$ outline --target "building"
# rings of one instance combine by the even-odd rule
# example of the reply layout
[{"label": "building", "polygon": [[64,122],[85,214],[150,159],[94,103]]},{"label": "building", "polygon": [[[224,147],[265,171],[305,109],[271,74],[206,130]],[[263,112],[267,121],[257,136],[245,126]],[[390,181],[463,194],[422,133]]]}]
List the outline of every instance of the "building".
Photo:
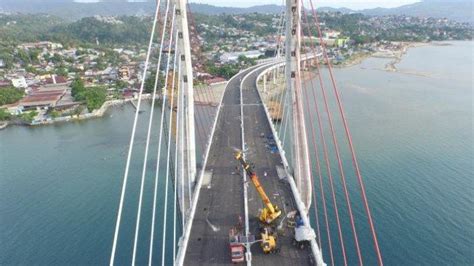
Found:
[{"label": "building", "polygon": [[245,56],[247,58],[252,59],[256,59],[265,54],[258,50],[252,50],[250,51],[241,52],[225,53],[220,56],[220,60],[222,64],[223,63],[237,62],[239,57],[241,56]]},{"label": "building", "polygon": [[38,87],[32,88],[30,94],[25,97],[20,101],[18,105],[24,110],[41,109],[47,109],[55,107],[60,99],[64,96],[69,88],[67,85],[57,84],[49,84],[51,85],[46,85]]},{"label": "building", "polygon": [[337,38],[334,45],[338,47],[345,47],[350,40],[348,37],[340,37],[342,38]]},{"label": "building", "polygon": [[45,84],[52,85],[59,84],[64,85],[68,83],[67,78],[62,76],[52,75],[50,77],[46,77],[45,80]]},{"label": "building", "polygon": [[2,88],[11,87],[12,86],[11,81],[7,80],[0,80],[0,88]]},{"label": "building", "polygon": [[130,71],[128,67],[124,66],[123,66],[119,69],[118,74],[118,75],[121,80],[129,80],[130,78]]},{"label": "building", "polygon": [[42,42],[29,43],[25,43],[18,45],[18,48],[27,49],[61,49],[63,48],[62,44],[58,43],[55,43],[47,41],[40,41]]},{"label": "building", "polygon": [[12,85],[16,88],[27,88],[28,86],[26,80],[23,76],[19,76],[21,77],[11,79]]},{"label": "building", "polygon": [[329,30],[324,32],[324,38],[331,39],[335,39],[339,37],[341,33],[341,32],[333,30]]}]

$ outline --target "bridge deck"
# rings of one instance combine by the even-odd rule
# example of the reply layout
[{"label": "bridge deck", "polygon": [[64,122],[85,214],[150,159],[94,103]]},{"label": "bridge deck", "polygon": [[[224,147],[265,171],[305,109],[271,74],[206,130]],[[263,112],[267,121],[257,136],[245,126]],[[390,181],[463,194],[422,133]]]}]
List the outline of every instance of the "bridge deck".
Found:
[{"label": "bridge deck", "polygon": [[[237,223],[239,214],[244,219],[244,206],[243,185],[239,164],[233,157],[235,150],[240,148],[242,143],[240,121],[240,79],[249,73],[248,69],[229,82],[224,93],[223,104],[218,119],[217,126],[208,161],[207,170],[214,172],[209,186],[203,187],[199,198],[185,260],[184,265],[215,265],[230,264],[230,253],[228,245],[228,230]],[[255,169],[260,177],[262,184],[271,200],[283,210],[282,217],[296,208],[289,184],[278,180],[276,166],[281,164],[281,159],[278,153],[271,153],[261,135],[271,136],[271,129],[257,93],[255,82],[258,72],[248,76],[243,83],[243,103],[245,138],[248,150],[247,159],[255,164]],[[263,254],[258,244],[252,245],[252,265],[310,265],[310,249],[300,250],[292,246],[292,232],[287,228],[278,240],[281,253],[267,255]],[[248,197],[250,232],[258,236],[258,220],[256,216],[262,205],[261,201],[254,187],[249,182]],[[264,177],[264,171],[269,175]],[[237,174],[235,168],[239,167]]]}]

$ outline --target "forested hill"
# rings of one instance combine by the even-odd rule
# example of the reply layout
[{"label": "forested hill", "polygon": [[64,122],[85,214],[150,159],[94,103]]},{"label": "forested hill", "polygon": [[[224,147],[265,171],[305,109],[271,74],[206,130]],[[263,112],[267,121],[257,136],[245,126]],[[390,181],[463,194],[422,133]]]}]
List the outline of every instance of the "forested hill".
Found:
[{"label": "forested hill", "polygon": [[[30,15],[0,15],[0,44],[18,44],[24,42],[49,41],[58,42],[64,45],[73,44],[90,45],[95,46],[98,41],[101,46],[119,46],[142,45],[147,43],[152,24],[152,16],[142,17],[133,16],[105,17],[101,16],[87,17],[71,22],[55,16],[38,14]],[[449,21],[414,19],[407,20],[403,17],[370,18],[361,14],[321,13],[320,18],[330,29],[334,29],[357,42],[364,43],[381,40],[394,41],[446,40],[451,39],[459,40],[472,39],[473,33],[472,27],[462,24]],[[276,29],[272,22],[279,16],[272,14],[257,14],[253,13],[241,15],[209,15],[195,14],[197,30],[202,38],[211,43],[216,42],[223,38],[230,37],[237,39],[243,37],[246,32],[262,37],[274,34]],[[443,35],[439,34],[438,28],[443,28]]]},{"label": "forested hill", "polygon": [[474,25],[474,0],[423,0],[423,1],[409,5],[405,5],[397,8],[379,8],[363,10],[362,13],[366,15],[380,16],[389,15],[404,15],[418,17],[425,17],[446,18],[461,22],[469,22]]},{"label": "forested hill", "polygon": [[[154,9],[154,1],[150,0],[142,2],[128,2],[125,0],[111,0],[94,3],[78,3],[72,0],[0,0],[0,12],[25,13],[43,13],[57,16],[70,20],[75,20],[96,15],[111,16],[116,16],[127,15],[132,16],[151,15]],[[361,10],[356,11],[345,8],[337,9],[324,7],[318,8],[323,11],[336,11],[344,13],[361,13],[365,15],[383,16],[386,15],[402,15],[428,17],[445,18],[462,22],[469,22],[474,23],[473,8],[473,0],[422,0],[420,2],[395,8],[380,8]],[[245,14],[257,12],[258,13],[280,13],[283,7],[276,5],[258,5],[247,8],[223,7],[214,6],[205,4],[191,3],[190,8],[193,12],[210,15],[221,14]]]},{"label": "forested hill", "polygon": [[38,15],[0,15],[0,38],[1,42],[32,42],[41,40],[56,41],[64,44],[71,43],[80,43],[85,44],[90,43],[94,44],[97,40],[102,44],[143,44],[148,40],[151,29],[152,22],[150,17],[144,17],[124,16],[111,18],[93,17],[88,17],[72,22],[67,22],[63,19],[54,16],[37,14]]},{"label": "forested hill", "polygon": [[[112,1],[108,1],[93,3],[78,3],[71,0],[50,0],[46,1],[32,0],[1,0],[0,7],[0,12],[23,13],[42,13],[57,16],[69,20],[76,20],[82,18],[96,15],[109,16],[119,16],[123,15],[134,16],[152,15],[155,5],[155,1],[140,2]],[[257,12],[258,13],[282,13],[283,6],[273,5],[259,5],[247,8],[227,7],[220,7],[206,4],[190,3],[189,7],[192,12],[209,15],[224,14],[245,14]]]}]

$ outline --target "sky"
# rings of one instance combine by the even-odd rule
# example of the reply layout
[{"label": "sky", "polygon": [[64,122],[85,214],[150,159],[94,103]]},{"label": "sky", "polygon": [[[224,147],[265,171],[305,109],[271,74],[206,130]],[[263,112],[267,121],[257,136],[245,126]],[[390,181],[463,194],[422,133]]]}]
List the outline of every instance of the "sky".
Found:
[{"label": "sky", "polygon": [[[421,0],[313,0],[314,5],[320,7],[343,7],[350,8],[356,10],[371,8],[382,7],[388,8],[401,6],[403,5],[415,3]],[[242,7],[248,7],[256,5],[271,4],[277,4],[281,5],[286,1],[284,0],[225,0],[189,0],[189,2],[196,3],[209,4],[217,6]],[[101,0],[74,0],[77,2],[97,2]],[[130,2],[141,2],[147,0],[127,0]],[[308,0],[303,0],[306,2]]]}]

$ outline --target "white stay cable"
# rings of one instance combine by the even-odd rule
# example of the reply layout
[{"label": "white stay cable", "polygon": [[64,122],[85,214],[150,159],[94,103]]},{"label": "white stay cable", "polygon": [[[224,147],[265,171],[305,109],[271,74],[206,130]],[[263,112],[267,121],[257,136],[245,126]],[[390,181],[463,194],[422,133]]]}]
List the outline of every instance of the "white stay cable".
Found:
[{"label": "white stay cable", "polygon": [[[176,227],[177,211],[177,195],[178,179],[177,181],[178,171],[177,163],[178,161],[178,140],[179,124],[178,120],[179,118],[178,114],[179,108],[179,82],[176,91],[176,109],[177,109],[175,125],[175,136],[176,140],[175,151],[175,156],[174,163],[175,161],[174,182],[174,195],[173,200],[174,198],[173,205],[174,203],[173,214],[173,265],[175,265],[176,253],[175,248],[176,250],[176,239],[177,231],[176,233],[177,225]],[[177,42],[176,40],[175,53],[175,58],[173,78],[173,90],[174,88],[174,84],[176,71],[177,71],[176,67],[177,57],[178,52],[177,49]],[[181,60],[178,63],[178,70],[181,66]]]},{"label": "white stay cable", "polygon": [[112,266],[114,263],[116,249],[118,237],[120,229],[121,220],[126,188],[127,184],[130,165],[131,157],[133,149],[138,117],[139,111],[140,109],[143,90],[150,57],[152,45],[158,17],[160,4],[160,0],[158,0],[155,12],[153,24],[149,41],[148,47],[143,74],[140,87],[137,106],[135,114],[134,119],[130,141],[126,164],[122,187],[118,213],[117,216],[115,229],[113,243],[110,260],[109,264]]},{"label": "white stay cable", "polygon": [[[178,101],[179,100],[178,118],[180,117],[178,125],[181,130],[179,132],[179,149],[181,152],[184,148],[184,138],[185,128],[184,117],[185,113],[184,102],[184,87],[182,83],[180,79],[178,82],[178,90],[180,90]],[[185,203],[184,198],[185,200],[184,186],[185,182],[184,175],[185,171],[184,170],[184,155],[182,152],[179,165],[179,175],[181,178],[181,191],[182,213],[182,229],[184,233],[186,213]],[[181,77],[181,60],[180,62],[180,66],[178,69],[178,77]]]},{"label": "white stay cable", "polygon": [[[168,76],[167,76],[169,69],[169,55],[168,57],[168,61],[166,69],[165,85],[162,91],[162,96],[163,94],[161,113],[158,146],[156,161],[156,169],[154,183],[153,204],[152,219],[150,236],[149,253],[149,265],[153,264],[152,263],[153,247],[154,234],[154,230],[156,213],[156,205],[157,197],[158,181],[161,157],[161,148],[163,131],[164,115],[164,109],[166,104],[167,96],[166,91]],[[171,31],[169,34],[169,41],[168,50],[171,46],[173,37],[172,32],[174,20],[174,14],[175,16],[174,9],[173,10],[172,26],[170,27]],[[168,11],[165,17],[164,29],[166,29],[167,21],[167,17]],[[159,58],[161,58],[163,44],[160,48],[160,53]],[[156,77],[156,82],[158,79],[159,73],[157,70]],[[169,0],[167,2],[167,11],[169,8]],[[162,40],[162,45],[163,43],[164,35],[163,33]]]},{"label": "white stay cable", "polygon": [[280,56],[281,44],[282,43],[281,41],[283,34],[284,30],[282,29],[284,28],[283,26],[285,22],[286,10],[284,2],[284,0],[282,2],[282,10],[278,24],[278,29],[277,34],[279,37],[279,39],[277,45],[277,53],[275,54],[275,58],[277,58]]},{"label": "white stay cable", "polygon": [[[136,259],[136,255],[137,247],[140,225],[142,205],[144,186],[145,181],[148,158],[150,140],[155,106],[155,101],[159,75],[160,69],[164,39],[166,31],[168,11],[169,11],[169,0],[168,1],[165,16],[165,20],[163,26],[158,60],[154,86],[152,97],[152,102],[150,114],[149,118],[147,136],[146,140],[144,157],[140,188],[139,201],[137,210],[137,214],[135,231],[133,249],[132,261],[132,265],[135,265]],[[163,123],[163,121],[160,122]],[[159,158],[156,159],[159,160]]]},{"label": "white stay cable", "polygon": [[282,91],[278,101],[280,109],[283,107],[283,109],[279,111],[281,111],[281,113],[282,117],[281,122],[279,126],[279,133],[280,133],[282,125],[283,125],[283,120],[285,113],[285,107],[286,107],[285,103],[288,92],[287,88],[286,88],[285,84],[282,84]]},{"label": "white stay cable", "polygon": [[281,140],[282,140],[282,130],[284,123],[286,112],[286,100],[288,92],[288,90],[285,85],[284,85],[279,102],[281,110],[281,118],[277,131]]},{"label": "white stay cable", "polygon": [[[165,198],[164,207],[163,224],[162,247],[162,265],[165,266],[165,258],[166,252],[165,254],[166,244],[167,213],[168,207],[168,199],[169,177],[170,167],[171,147],[172,113],[174,105],[173,106],[174,100],[174,90],[175,76],[176,58],[176,54],[177,45],[178,41],[176,41],[175,48],[175,58],[173,72],[172,88],[170,101],[169,124],[167,155],[166,176],[165,174],[166,179],[165,184]],[[168,52],[168,65],[169,63],[170,54]],[[171,52],[171,44],[169,50]],[[174,245],[173,248],[174,251]],[[174,254],[173,257],[174,259]]]},{"label": "white stay cable", "polygon": [[290,90],[287,89],[287,93],[285,101],[285,106],[287,106],[286,118],[284,127],[283,132],[283,145],[285,145],[285,141],[287,130],[288,122],[290,119],[290,111],[291,105],[287,102],[289,102],[289,97],[287,96],[291,93]]}]

